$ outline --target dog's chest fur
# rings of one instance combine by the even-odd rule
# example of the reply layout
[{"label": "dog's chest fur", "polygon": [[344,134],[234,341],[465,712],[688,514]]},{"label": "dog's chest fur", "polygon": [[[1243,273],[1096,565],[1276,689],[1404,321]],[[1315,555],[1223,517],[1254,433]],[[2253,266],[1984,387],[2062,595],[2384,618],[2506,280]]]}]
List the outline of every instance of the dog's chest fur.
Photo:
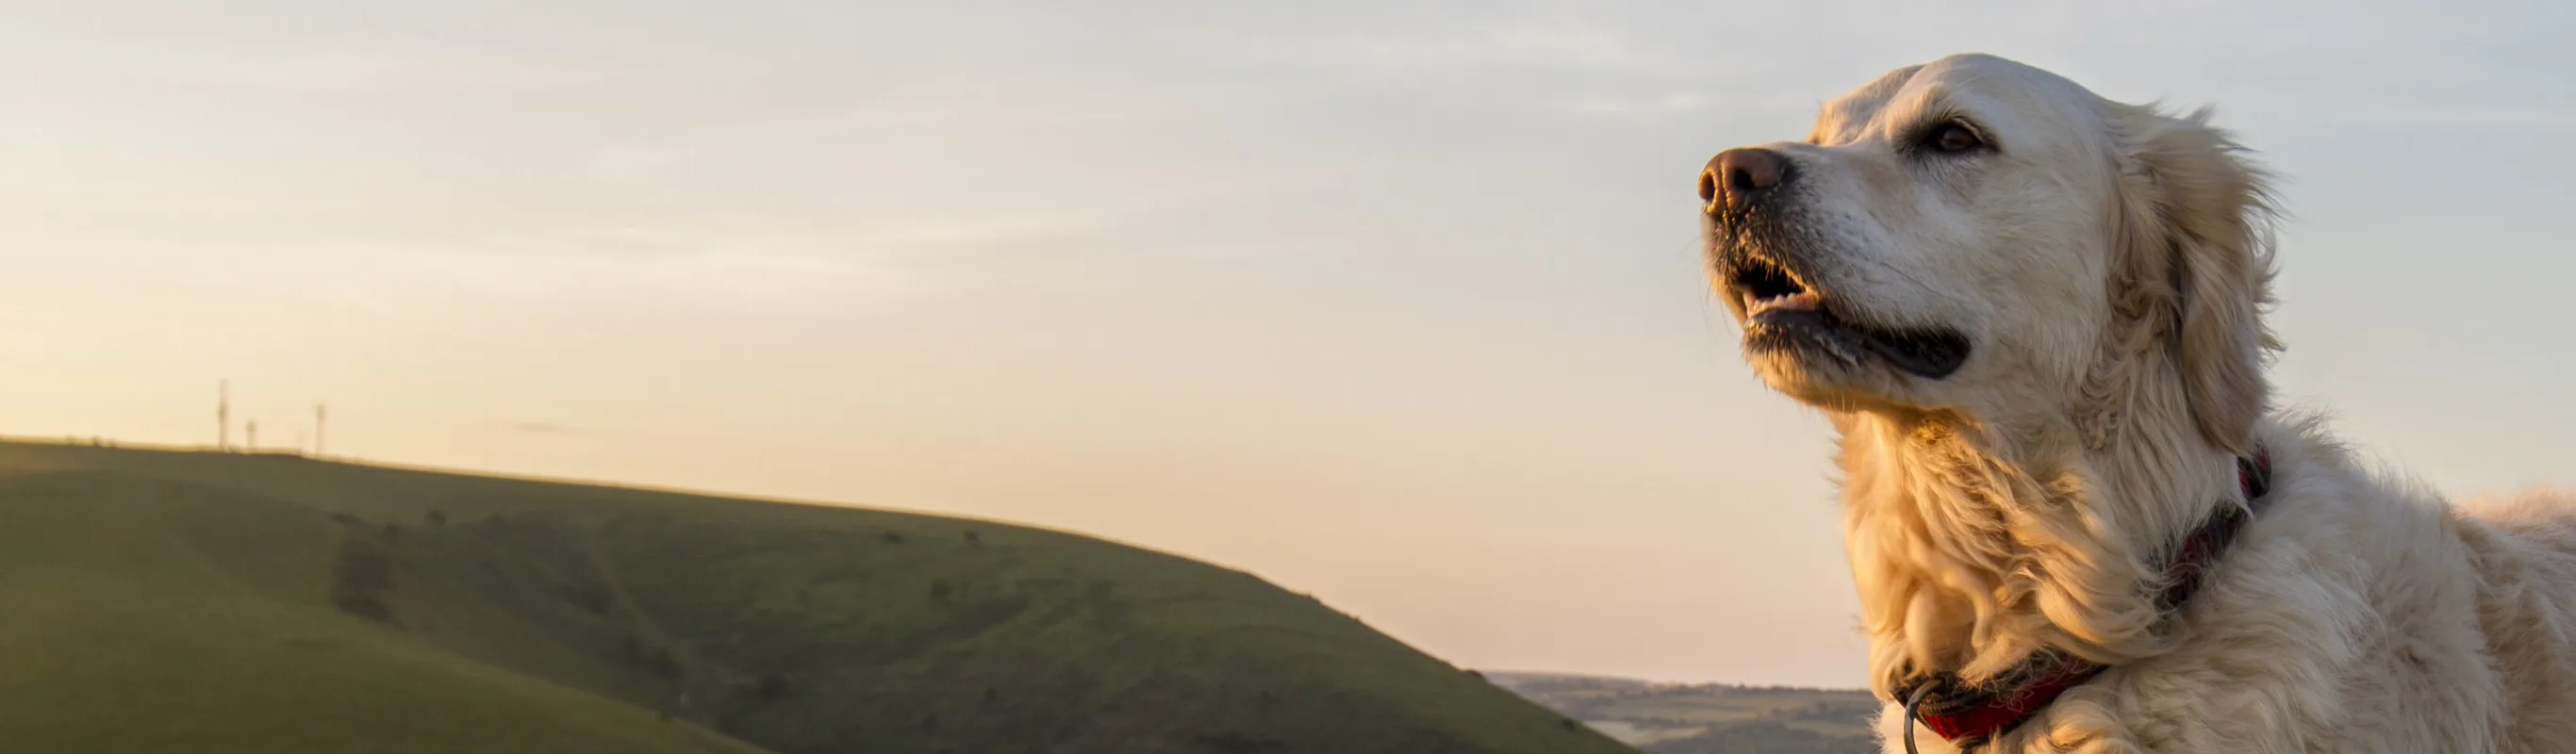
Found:
[{"label": "dog's chest fur", "polygon": [[[2363,472],[2311,423],[2268,423],[2263,432],[2276,464],[2274,498],[2220,563],[2208,586],[2159,629],[2165,642],[2069,692],[2025,724],[1978,752],[2390,752],[2576,752],[2576,506],[2562,499],[2528,498],[2473,511],[2450,508],[2431,494]],[[1854,565],[1863,590],[1898,588],[1909,580],[1958,576],[1902,575],[1904,556],[1873,564],[1857,546]],[[2015,654],[2044,617],[1995,621],[1967,643],[2003,647],[1992,654]],[[1905,653],[1906,634],[1873,620],[1876,663]],[[1900,752],[1904,714],[1892,703],[1878,722],[1889,752]],[[2007,597],[1988,609],[2036,611],[2038,599]],[[1927,731],[1917,731],[1922,752],[1958,751]],[[1906,598],[1907,608],[1940,612],[1939,599]],[[1970,649],[1948,653],[1949,663],[1974,663],[1984,654]],[[1855,545],[1886,534],[1854,530]]]}]

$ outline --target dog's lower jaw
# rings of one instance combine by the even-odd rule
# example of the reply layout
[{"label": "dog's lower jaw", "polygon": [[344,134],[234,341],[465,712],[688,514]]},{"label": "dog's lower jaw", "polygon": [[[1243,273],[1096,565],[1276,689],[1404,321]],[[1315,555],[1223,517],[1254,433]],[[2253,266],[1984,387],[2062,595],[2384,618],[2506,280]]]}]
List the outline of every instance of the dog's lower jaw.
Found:
[{"label": "dog's lower jaw", "polygon": [[1862,353],[1847,359],[1827,359],[1826,355],[1779,350],[1757,351],[1747,347],[1744,357],[1758,378],[1770,389],[1801,403],[1834,414],[1870,413],[1897,416],[1926,413],[1933,410],[1922,406],[1909,379],[1886,366],[1867,359]]}]

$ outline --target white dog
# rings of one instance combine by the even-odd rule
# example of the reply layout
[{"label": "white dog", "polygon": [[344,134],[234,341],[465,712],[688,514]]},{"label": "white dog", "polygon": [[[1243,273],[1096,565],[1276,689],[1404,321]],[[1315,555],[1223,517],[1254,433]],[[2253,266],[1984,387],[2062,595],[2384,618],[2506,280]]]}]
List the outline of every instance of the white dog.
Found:
[{"label": "white dog", "polygon": [[2262,322],[2273,264],[2264,177],[2202,112],[2179,116],[2107,100],[2061,77],[2008,60],[1970,54],[1897,70],[1827,105],[1806,140],[1726,150],[1708,163],[1700,184],[1713,286],[1744,327],[1744,357],[1768,386],[1827,412],[1839,434],[1848,550],[1862,604],[1887,750],[1937,752],[2576,752],[2576,503],[2542,494],[2461,511],[2424,489],[2368,472],[2311,418],[2271,413],[2263,367],[2277,344]]}]

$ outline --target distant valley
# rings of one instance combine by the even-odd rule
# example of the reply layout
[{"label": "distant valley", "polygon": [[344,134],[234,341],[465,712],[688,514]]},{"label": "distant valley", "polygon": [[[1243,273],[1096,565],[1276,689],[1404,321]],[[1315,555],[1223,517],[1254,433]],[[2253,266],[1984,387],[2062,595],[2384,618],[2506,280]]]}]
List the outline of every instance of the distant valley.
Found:
[{"label": "distant valley", "polygon": [[1878,712],[1881,703],[1865,691],[1736,686],[1717,684],[1670,684],[1584,675],[1514,672],[1485,672],[1487,680],[1653,754],[1872,754],[1879,749],[1867,721]]}]

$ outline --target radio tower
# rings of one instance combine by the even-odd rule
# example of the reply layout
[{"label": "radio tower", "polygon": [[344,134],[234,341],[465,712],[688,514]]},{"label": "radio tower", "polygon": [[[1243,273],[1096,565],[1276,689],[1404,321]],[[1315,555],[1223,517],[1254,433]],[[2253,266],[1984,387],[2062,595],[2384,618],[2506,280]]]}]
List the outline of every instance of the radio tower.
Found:
[{"label": "radio tower", "polygon": [[315,411],[315,436],[313,454],[317,457],[323,456],[324,450],[325,428],[327,416],[327,408],[325,404],[317,403]]},{"label": "radio tower", "polygon": [[229,422],[228,379],[219,380],[219,396],[217,414],[219,434],[217,448],[219,452],[229,450]]},{"label": "radio tower", "polygon": [[246,422],[246,443],[244,447],[245,452],[256,452],[257,421],[253,419]]}]

